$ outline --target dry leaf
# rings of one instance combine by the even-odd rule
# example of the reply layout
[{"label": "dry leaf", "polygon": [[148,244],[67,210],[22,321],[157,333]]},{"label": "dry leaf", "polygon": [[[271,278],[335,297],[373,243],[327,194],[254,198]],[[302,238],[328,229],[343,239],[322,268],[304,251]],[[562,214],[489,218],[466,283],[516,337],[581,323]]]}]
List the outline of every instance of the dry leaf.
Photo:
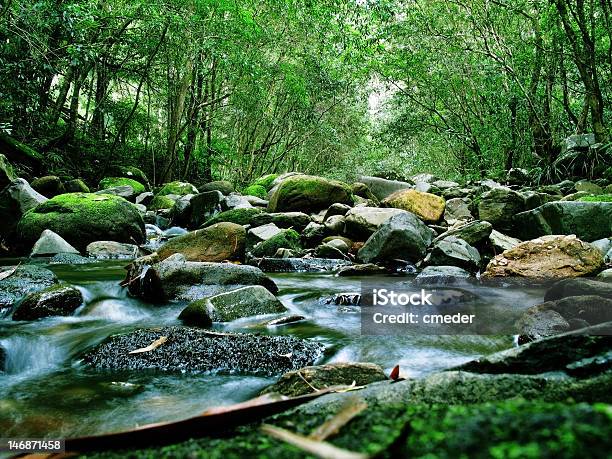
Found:
[{"label": "dry leaf", "polygon": [[318,441],[323,441],[339,432],[341,428],[347,424],[355,417],[367,408],[367,403],[360,397],[350,396],[343,404],[339,412],[330,419],[322,424],[310,434],[308,438]]},{"label": "dry leaf", "polygon": [[9,277],[14,274],[21,263],[18,264],[18,265],[13,268],[6,271],[0,273],[0,280],[3,280]]},{"label": "dry leaf", "polygon": [[157,348],[167,341],[167,337],[165,336],[161,336],[160,338],[152,342],[149,346],[131,351],[130,350],[129,354],[135,354],[149,352]]}]

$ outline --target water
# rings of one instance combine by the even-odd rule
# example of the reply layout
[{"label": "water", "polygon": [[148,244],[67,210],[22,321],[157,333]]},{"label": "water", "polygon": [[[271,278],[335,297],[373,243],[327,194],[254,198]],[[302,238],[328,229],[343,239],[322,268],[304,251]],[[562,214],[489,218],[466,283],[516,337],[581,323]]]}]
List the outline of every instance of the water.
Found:
[{"label": "water", "polygon": [[[83,293],[85,303],[73,317],[49,318],[29,323],[20,323],[0,318],[0,344],[7,352],[6,373],[0,375],[0,431],[6,437],[62,437],[115,431],[154,422],[177,420],[200,413],[209,407],[239,402],[254,396],[276,378],[198,374],[165,374],[157,372],[126,373],[93,371],[80,363],[79,355],[112,334],[126,332],[137,328],[179,324],[176,318],[186,303],[151,305],[129,297],[118,284],[123,277],[125,262],[102,262],[88,265],[50,265],[61,280],[77,286]],[[272,276],[280,288],[279,297],[291,313],[305,316],[309,320],[289,325],[270,328],[262,325],[263,317],[237,321],[219,328],[226,330],[282,334],[315,339],[325,344],[327,351],[321,362],[364,361],[380,364],[387,371],[400,363],[403,377],[417,377],[467,361],[484,354],[513,346],[512,337],[456,336],[369,337],[361,335],[358,309],[325,304],[323,300],[336,293],[359,291],[360,278],[337,278],[329,274],[282,274]],[[542,292],[525,292],[525,307],[535,304]],[[488,292],[497,302],[504,299],[504,290]]]}]

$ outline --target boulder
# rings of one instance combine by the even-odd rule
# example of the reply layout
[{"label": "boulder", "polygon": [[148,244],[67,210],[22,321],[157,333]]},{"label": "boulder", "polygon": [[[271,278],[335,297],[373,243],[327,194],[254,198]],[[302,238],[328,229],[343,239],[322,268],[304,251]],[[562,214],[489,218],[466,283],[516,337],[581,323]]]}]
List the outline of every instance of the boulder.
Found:
[{"label": "boulder", "polygon": [[66,316],[70,315],[82,304],[83,300],[81,292],[77,289],[71,286],[63,285],[56,285],[37,292],[28,294],[18,305],[11,318],[16,321],[33,320],[51,316]]},{"label": "boulder", "polygon": [[346,259],[350,248],[346,243],[346,242],[340,239],[334,239],[330,241],[323,244],[316,248],[315,253],[316,256],[321,258],[342,259]]},{"label": "boulder", "polygon": [[407,212],[393,216],[380,226],[378,230],[368,239],[363,247],[359,250],[357,258],[366,264],[377,261],[389,261],[397,259],[414,262],[423,258],[432,240],[432,231],[413,214]]},{"label": "boulder", "polygon": [[435,243],[451,236],[461,239],[471,245],[479,245],[486,241],[489,237],[493,229],[491,223],[484,221],[474,221],[463,225],[452,228],[435,238],[433,242]]},{"label": "boulder", "polygon": [[244,259],[246,232],[242,226],[234,223],[223,222],[173,238],[157,250],[161,261],[174,254],[179,253],[183,254],[187,261],[195,261],[216,262],[228,260],[229,261],[239,261]]},{"label": "boulder", "polygon": [[393,208],[365,207],[354,207],[348,211],[345,217],[346,232],[349,236],[359,240],[365,240],[378,230],[381,225],[389,220],[392,216],[404,213],[404,210]]},{"label": "boulder", "polygon": [[59,235],[79,250],[84,250],[89,243],[100,240],[109,240],[139,244],[145,242],[144,220],[136,207],[122,198],[109,195],[101,195],[81,193],[72,193],[57,196],[35,207],[22,217],[18,224],[17,233],[21,241],[27,246],[31,246],[40,236],[45,229],[50,229]]},{"label": "boulder", "polygon": [[179,195],[155,195],[149,203],[147,207],[150,210],[157,211],[164,210],[168,210],[168,211],[172,209]]},{"label": "boulder", "polygon": [[595,295],[612,300],[612,283],[591,279],[578,278],[574,279],[563,279],[551,285],[545,294],[544,300],[548,302],[561,299],[566,297],[570,297],[588,295]]},{"label": "boulder", "polygon": [[99,191],[95,192],[95,194],[100,195],[111,195],[121,197],[131,202],[135,202],[137,194],[131,186],[127,185],[122,185],[124,186],[119,186],[107,188]]},{"label": "boulder", "polygon": [[162,261],[155,255],[144,257],[133,261],[127,268],[127,276],[123,285],[127,285],[129,292],[133,295],[155,303],[171,300],[184,300],[191,301],[248,285],[261,285],[267,288],[271,293],[276,293],[278,289],[274,282],[259,269],[253,266],[241,265],[230,263],[195,262],[187,261],[182,254],[176,253]]},{"label": "boulder", "polygon": [[12,182],[0,192],[0,235],[8,239],[12,239],[19,220],[27,211],[46,201],[47,198],[33,190],[25,179],[17,179]]},{"label": "boulder", "polygon": [[360,197],[364,199],[372,202],[377,205],[379,204],[379,200],[365,183],[357,182],[351,185],[351,189],[354,196]]},{"label": "boulder", "polygon": [[324,225],[328,233],[332,235],[339,235],[344,233],[345,229],[345,217],[341,215],[333,215],[323,222]]},{"label": "boulder", "polygon": [[87,245],[86,250],[87,256],[92,258],[105,260],[110,259],[133,259],[143,255],[137,245],[131,244],[121,243],[113,241],[96,241]]},{"label": "boulder", "polygon": [[510,185],[525,185],[530,183],[531,179],[527,170],[522,168],[511,168],[506,175],[506,182]]},{"label": "boulder", "polygon": [[553,195],[545,193],[529,190],[521,193],[525,201],[525,206],[523,210],[528,211],[536,208],[549,202],[557,201],[565,199],[560,195]]},{"label": "boulder", "polygon": [[265,188],[267,192],[268,191],[273,187],[275,183],[274,182],[279,176],[279,174],[268,174],[261,177],[260,177],[251,183],[252,186],[261,186]]},{"label": "boulder", "polygon": [[328,235],[327,228],[323,225],[319,223],[314,222],[310,222],[303,230],[301,236],[301,241],[305,247],[313,247],[317,245]]},{"label": "boulder", "polygon": [[[413,188],[410,183],[393,180],[388,180],[383,178],[367,176],[359,176],[359,182],[365,184],[379,201],[384,199],[396,191]],[[369,199],[367,196],[362,196],[365,197]]]},{"label": "boulder", "polygon": [[199,193],[198,189],[193,185],[186,182],[175,181],[166,184],[160,188],[156,195],[157,196],[164,196],[171,195],[182,196],[186,195],[191,194],[195,195]]},{"label": "boulder", "polygon": [[[150,369],[172,372],[194,371],[227,374],[244,374],[267,376],[280,374],[287,371],[298,369],[311,364],[321,357],[324,347],[318,343],[289,336],[269,336],[250,334],[216,333],[196,328],[180,327],[165,327],[152,329],[140,329],[124,334],[111,336],[83,356],[84,363],[96,369],[120,371],[138,371]],[[130,352],[150,345],[164,336],[166,340],[152,352],[134,353]]]},{"label": "boulder", "polygon": [[568,321],[559,313],[552,309],[539,310],[532,307],[528,311],[523,314],[516,324],[517,331],[519,334],[519,340],[520,344],[570,331],[572,327]]},{"label": "boulder", "polygon": [[252,222],[255,216],[260,214],[264,211],[259,208],[251,207],[249,208],[237,208],[219,213],[206,221],[202,226],[202,228],[223,222],[228,222],[240,225],[247,225],[260,226]]},{"label": "boulder", "polygon": [[398,191],[390,195],[382,201],[382,206],[401,209],[413,213],[427,223],[435,223],[442,219],[445,208],[445,202],[444,198],[428,193],[422,192],[415,190],[409,189]]},{"label": "boulder", "polygon": [[432,184],[436,187],[441,190],[444,190],[452,188],[457,188],[461,185],[458,183],[453,181],[443,180],[437,180],[432,182]]},{"label": "boulder", "polygon": [[274,257],[277,251],[282,248],[293,250],[298,252],[302,250],[299,233],[292,229],[283,229],[270,238],[257,244],[252,251],[253,256],[258,258],[265,257]]},{"label": "boulder", "polygon": [[45,176],[32,180],[30,185],[35,191],[48,198],[51,198],[60,194],[64,194],[66,191],[64,186],[60,178],[56,176]]},{"label": "boulder", "polygon": [[73,253],[78,254],[80,252],[62,238],[62,237],[50,230],[44,230],[39,238],[34,245],[31,254],[32,257],[41,256],[52,256],[61,253]]},{"label": "boulder", "polygon": [[516,238],[511,237],[501,233],[495,230],[492,230],[489,236],[489,241],[492,247],[497,251],[502,252],[513,248],[520,244],[522,241]]},{"label": "boulder", "polygon": [[290,228],[300,232],[307,227],[311,222],[311,217],[305,213],[299,212],[283,212],[269,213],[266,212],[255,215],[251,222],[252,226],[260,226],[272,223],[281,228]]},{"label": "boulder", "polygon": [[265,200],[267,199],[267,192],[266,188],[260,185],[250,185],[242,190],[242,194],[245,196],[251,196],[256,197],[260,199]]},{"label": "boulder", "polygon": [[444,219],[447,223],[456,221],[457,220],[473,220],[473,216],[470,210],[470,205],[471,201],[467,198],[453,198],[447,200],[446,203],[444,215]]},{"label": "boulder", "polygon": [[341,277],[355,276],[376,275],[381,275],[387,273],[387,270],[382,267],[372,263],[368,263],[364,264],[359,264],[349,265],[341,268],[337,271],[337,275]]},{"label": "boulder", "polygon": [[352,362],[348,363],[342,362],[308,367],[286,373],[274,384],[263,390],[261,394],[270,393],[276,393],[287,396],[297,396],[311,393],[315,390],[321,390],[329,387],[338,386],[349,386],[353,384],[360,386],[366,385],[374,382],[386,380],[387,378],[382,368],[378,365],[370,363]]},{"label": "boulder", "polygon": [[13,168],[4,155],[0,153],[0,190],[4,189],[7,185],[17,179],[17,176]]},{"label": "boulder", "polygon": [[[34,265],[21,265],[17,266],[6,266],[0,268],[0,284],[0,311],[12,307],[20,298],[29,293],[43,290],[56,284],[58,280],[55,274],[50,270]],[[10,273],[7,277],[7,272]]]},{"label": "boulder", "polygon": [[191,201],[194,195],[186,195],[178,198],[175,202],[173,206],[170,210],[169,216],[171,220],[173,225],[180,227],[187,227],[190,222],[192,210]]},{"label": "boulder", "polygon": [[457,266],[426,266],[416,277],[414,281],[416,285],[443,285],[441,286],[451,285],[464,282],[471,277],[471,273]]},{"label": "boulder", "polygon": [[490,222],[495,229],[506,231],[513,231],[513,219],[516,214],[524,211],[525,207],[525,200],[521,194],[506,187],[496,187],[482,194],[478,203],[478,214],[480,219]]},{"label": "boulder", "polygon": [[281,182],[278,187],[271,196],[268,208],[269,212],[284,212],[289,211],[314,212],[325,209],[335,203],[352,204],[353,202],[351,190],[349,186],[341,182],[313,176],[303,175],[297,175],[288,178]]},{"label": "boulder", "polygon": [[431,252],[425,260],[428,265],[446,266],[448,265],[461,267],[470,271],[478,271],[481,259],[478,250],[465,241],[454,236],[448,236],[436,242],[435,242]]},{"label": "boulder", "polygon": [[333,216],[344,216],[351,210],[351,206],[344,204],[339,203],[335,203],[330,206],[326,211],[323,218],[323,222]]},{"label": "boulder", "polygon": [[541,279],[548,279],[586,276],[596,274],[603,266],[603,258],[599,252],[589,244],[582,241],[573,236],[544,236],[540,238],[524,242],[513,248],[505,251],[491,260],[486,269],[483,277],[523,277]]},{"label": "boulder", "polygon": [[247,233],[247,246],[252,247],[260,242],[265,241],[275,236],[281,232],[281,231],[275,224],[271,223],[270,224],[264,225],[249,229]]},{"label": "boulder", "polygon": [[577,192],[585,192],[592,195],[598,195],[603,194],[603,188],[598,185],[594,183],[584,180],[575,183],[574,187]]},{"label": "boulder", "polygon": [[221,212],[221,203],[225,197],[218,191],[211,191],[197,194],[192,197],[190,202],[191,204],[191,212],[189,224],[189,228],[198,228],[216,214]]},{"label": "boulder", "polygon": [[65,182],[64,187],[66,193],[89,193],[90,191],[89,187],[85,183],[82,179],[73,179]]},{"label": "boulder", "polygon": [[523,239],[532,239],[543,235],[560,234],[574,234],[582,240],[589,242],[608,237],[612,234],[612,202],[564,202],[547,203],[533,210],[517,214],[515,220],[519,233]]},{"label": "boulder", "polygon": [[106,190],[110,188],[123,187],[128,186],[132,188],[134,194],[138,195],[146,191],[146,186],[134,179],[123,177],[107,177],[102,179],[99,183],[99,190]]},{"label": "boulder", "polygon": [[200,186],[199,188],[200,192],[204,192],[217,191],[221,193],[226,196],[235,191],[235,189],[231,182],[227,181],[219,180],[221,181],[213,181]]},{"label": "boulder", "polygon": [[238,193],[232,193],[227,196],[225,196],[221,203],[221,207],[223,211],[234,210],[232,209],[252,208],[253,206],[250,201],[249,197],[244,196]]},{"label": "boulder", "polygon": [[264,286],[248,286],[192,302],[181,313],[179,319],[186,321],[191,325],[196,325],[195,321],[204,324],[210,320],[214,322],[226,322],[257,315],[274,314],[286,312],[287,308],[271,293]]}]

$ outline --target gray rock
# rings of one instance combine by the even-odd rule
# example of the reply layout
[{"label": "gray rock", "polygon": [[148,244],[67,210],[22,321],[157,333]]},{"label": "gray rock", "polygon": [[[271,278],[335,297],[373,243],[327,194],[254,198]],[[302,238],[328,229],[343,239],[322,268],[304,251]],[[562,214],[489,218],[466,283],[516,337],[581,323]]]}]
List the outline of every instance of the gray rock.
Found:
[{"label": "gray rock", "polygon": [[612,267],[611,269],[607,269],[603,271],[598,274],[597,279],[603,280],[608,282],[612,281]]},{"label": "gray rock", "polygon": [[232,209],[249,208],[253,207],[247,198],[237,193],[232,193],[227,196],[221,201],[221,207],[223,211],[232,210]]},{"label": "gray rock", "polygon": [[342,277],[349,276],[379,275],[387,273],[387,270],[375,264],[371,263],[365,264],[357,264],[343,267],[338,270],[337,275]]},{"label": "gray rock", "polygon": [[323,223],[327,230],[328,234],[336,235],[340,235],[344,233],[345,227],[345,217],[341,215],[333,215],[328,218]]},{"label": "gray rock", "polygon": [[181,227],[185,227],[190,224],[191,216],[192,212],[191,201],[194,196],[195,195],[190,194],[179,197],[176,201],[170,211],[170,216],[173,225]]},{"label": "gray rock", "polygon": [[464,198],[453,198],[447,200],[444,215],[444,219],[448,224],[457,220],[473,220],[473,216],[471,212],[469,207],[471,200]]},{"label": "gray rock", "polygon": [[562,315],[553,309],[542,310],[530,308],[519,320],[516,325],[519,334],[522,336],[521,341],[526,342],[539,339],[569,331],[573,328]]},{"label": "gray rock", "polygon": [[506,182],[510,185],[524,185],[529,183],[530,179],[529,174],[527,170],[522,168],[511,168],[507,173],[506,178]]},{"label": "gray rock", "polygon": [[416,285],[452,285],[464,282],[471,277],[471,273],[457,266],[426,266],[416,277],[414,281]]},{"label": "gray rock", "polygon": [[316,256],[321,258],[342,259],[346,259],[349,251],[349,246],[343,240],[339,239],[334,239],[321,245],[316,249],[315,254]]},{"label": "gray rock", "polygon": [[365,263],[380,261],[389,261],[399,259],[413,262],[421,259],[425,254],[432,240],[432,231],[420,220],[413,214],[407,212],[393,216],[383,224],[379,228],[366,242],[358,253],[357,258]]},{"label": "gray rock", "polygon": [[275,236],[281,232],[281,231],[274,223],[270,223],[265,225],[255,227],[248,230],[247,235],[247,246],[252,247],[258,243],[269,239]]},{"label": "gray rock", "polygon": [[58,285],[49,287],[43,290],[29,294],[21,301],[13,312],[12,319],[16,321],[33,320],[51,316],[66,316],[70,315],[82,304],[83,300],[81,292],[77,289],[73,287],[64,285]]},{"label": "gray rock", "polygon": [[276,273],[289,272],[317,272],[336,271],[344,267],[353,265],[350,261],[335,259],[311,258],[264,258],[262,259],[254,259],[250,261],[251,264],[258,267],[264,272]]},{"label": "gray rock", "polygon": [[0,310],[12,307],[20,298],[27,294],[42,290],[52,286],[58,282],[57,278],[53,272],[47,269],[33,265],[21,265],[17,267],[13,266],[8,266],[0,268],[0,272],[3,276],[8,272],[12,273],[0,280]]},{"label": "gray rock", "polygon": [[303,230],[301,236],[301,241],[305,247],[312,247],[318,245],[324,238],[328,236],[327,228],[323,225],[319,223],[314,222],[310,222]]},{"label": "gray rock", "polygon": [[453,181],[441,180],[437,180],[433,182],[432,183],[432,184],[441,190],[444,190],[452,188],[457,188],[461,185],[458,183]]},{"label": "gray rock", "polygon": [[292,228],[299,232],[306,228],[306,227],[311,221],[311,217],[305,213],[299,212],[279,212],[275,213],[262,213],[254,216],[251,222],[252,226],[260,226],[273,223],[280,228]]},{"label": "gray rock", "polygon": [[579,239],[589,242],[608,237],[612,234],[612,202],[552,202],[527,212],[519,213],[515,218],[517,228],[522,239],[533,239],[545,235],[575,234]]},{"label": "gray rock", "polygon": [[464,225],[450,229],[444,233],[435,238],[433,242],[434,244],[450,236],[453,236],[463,240],[471,245],[479,245],[488,239],[493,229],[491,223],[484,221],[474,221]]},{"label": "gray rock", "polygon": [[392,180],[387,180],[382,178],[367,176],[359,176],[358,181],[368,186],[371,191],[378,200],[382,200],[393,193],[400,190],[411,188],[413,187],[411,184],[404,182]]},{"label": "gray rock", "polygon": [[17,176],[12,166],[8,161],[6,157],[2,154],[0,154],[0,191],[4,188],[10,183],[17,179]]},{"label": "gray rock", "polygon": [[154,194],[151,192],[144,192],[135,197],[135,203],[147,206],[150,204],[154,197]]},{"label": "gray rock", "polygon": [[393,216],[407,212],[401,209],[391,208],[367,207],[354,207],[348,211],[345,217],[346,234],[357,239],[365,240],[380,228],[380,226],[389,220]]},{"label": "gray rock", "polygon": [[605,298],[612,299],[612,283],[590,279],[580,278],[574,279],[564,279],[555,283],[549,288],[545,294],[544,300],[548,302],[568,297],[571,297],[587,295],[594,295]]},{"label": "gray rock", "polygon": [[612,248],[612,238],[603,238],[605,239],[601,239],[591,242],[591,246],[592,245],[605,257]]},{"label": "gray rock", "polygon": [[520,244],[521,240],[506,235],[499,232],[495,230],[492,230],[489,236],[489,241],[493,248],[499,253],[513,248]]},{"label": "gray rock", "polygon": [[256,207],[265,208],[269,205],[269,201],[260,198],[255,196],[254,196],[249,195],[245,196],[247,200],[252,206]]},{"label": "gray rock", "polygon": [[588,148],[596,143],[594,134],[590,133],[588,134],[584,134],[574,135],[570,136],[563,141],[563,145],[562,147],[564,151],[571,150],[576,150],[583,149],[588,150]]},{"label": "gray rock", "polygon": [[31,254],[32,257],[41,256],[52,256],[61,253],[66,253],[79,254],[79,251],[71,245],[60,236],[49,229],[43,231],[40,237],[34,245]]},{"label": "gray rock", "polygon": [[338,203],[334,203],[325,212],[323,220],[325,221],[329,218],[336,215],[341,216],[345,216],[350,209],[351,211],[351,206],[344,204]]},{"label": "gray rock", "polygon": [[223,202],[224,198],[223,194],[218,191],[211,191],[207,192],[203,192],[193,196],[191,200],[191,213],[189,225],[190,228],[198,228],[216,214],[221,212],[222,208],[221,203]]},{"label": "gray rock", "polygon": [[454,236],[449,236],[435,243],[431,252],[428,256],[425,261],[428,265],[446,266],[448,265],[461,267],[471,271],[477,271],[479,267],[481,259],[478,250],[465,241]]},{"label": "gray rock", "polygon": [[138,246],[131,244],[121,243],[113,241],[96,241],[87,245],[86,252],[88,256],[97,259],[132,259],[141,256],[142,254]]},{"label": "gray rock", "polygon": [[562,195],[553,195],[545,193],[544,193],[531,190],[521,193],[525,200],[525,211],[531,210],[536,208],[547,203],[564,199]]},{"label": "gray rock", "polygon": [[15,230],[19,220],[27,211],[48,200],[48,199],[39,193],[32,189],[26,180],[18,178],[13,181],[0,192],[0,236],[11,239]]},{"label": "gray rock", "polygon": [[479,219],[490,222],[497,230],[512,230],[514,216],[524,210],[525,203],[522,195],[506,187],[496,187],[482,194],[478,207]]},{"label": "gray rock", "polygon": [[135,202],[136,197],[137,195],[135,191],[131,186],[127,185],[118,186],[109,188],[107,188],[96,192],[93,194],[104,195],[102,194],[118,196],[123,198],[131,202]]}]

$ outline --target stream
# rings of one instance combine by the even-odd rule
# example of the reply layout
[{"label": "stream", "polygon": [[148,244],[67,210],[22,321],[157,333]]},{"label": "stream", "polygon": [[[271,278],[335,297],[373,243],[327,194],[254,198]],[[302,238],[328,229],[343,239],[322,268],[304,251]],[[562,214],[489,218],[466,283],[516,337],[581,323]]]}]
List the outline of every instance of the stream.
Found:
[{"label": "stream", "polygon": [[[176,318],[186,304],[177,302],[161,305],[151,305],[129,296],[119,285],[124,276],[125,260],[77,265],[49,265],[61,281],[72,284],[82,291],[86,303],[71,317],[54,317],[31,322],[15,322],[6,318],[0,320],[0,346],[6,350],[6,373],[0,373],[0,429],[4,437],[64,437],[115,431],[154,422],[178,420],[199,414],[208,407],[231,404],[253,397],[277,378],[236,375],[155,372],[129,373],[95,371],[82,364],[78,358],[83,352],[113,334],[126,332],[139,328],[181,324]],[[399,363],[403,377],[419,377],[513,345],[513,336],[361,336],[359,308],[325,304],[324,299],[336,293],[359,291],[361,278],[335,277],[329,273],[270,274],[280,289],[278,296],[292,314],[304,315],[308,320],[277,327],[264,327],[261,317],[240,320],[214,328],[222,331],[255,332],[270,334],[287,334],[319,341],[325,345],[326,353],[318,363],[361,361],[377,363],[388,372]],[[501,288],[488,293],[495,303],[517,305],[516,291],[510,295]],[[525,291],[518,302],[526,308],[542,299],[541,290]],[[1,264],[13,264],[19,261],[6,259]]]}]

